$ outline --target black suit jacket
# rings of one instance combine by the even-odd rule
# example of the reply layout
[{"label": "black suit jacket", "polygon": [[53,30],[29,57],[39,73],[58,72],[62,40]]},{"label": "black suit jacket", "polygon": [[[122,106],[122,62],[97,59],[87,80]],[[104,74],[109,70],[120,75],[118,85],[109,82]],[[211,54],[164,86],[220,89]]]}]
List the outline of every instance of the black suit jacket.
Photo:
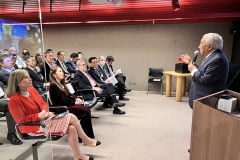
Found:
[{"label": "black suit jacket", "polygon": [[[108,73],[110,76],[111,74],[111,73],[107,65],[107,64],[106,62],[104,66],[103,66]],[[112,70],[113,72],[113,68],[110,66],[109,66]]]},{"label": "black suit jacket", "polygon": [[[75,90],[75,92],[77,92],[77,90],[86,89],[91,89],[93,88],[89,80],[88,79],[81,71],[77,70],[75,74],[74,73],[73,86]],[[83,93],[76,93],[78,95],[82,96],[84,100],[92,100],[94,96],[93,93],[93,91],[87,91]]]},{"label": "black suit jacket", "polygon": [[104,81],[108,79],[108,75],[106,74],[104,70],[106,69],[104,68],[102,68],[99,64],[97,68],[97,69],[100,74],[101,77]]},{"label": "black suit jacket", "polygon": [[[45,78],[48,83],[49,81],[50,74],[49,76],[50,72],[50,67],[45,61],[41,67],[40,66],[41,72],[42,76],[43,74],[44,80]],[[45,70],[46,72],[46,77],[45,74]]]},{"label": "black suit jacket", "polygon": [[76,72],[74,76],[74,88],[75,86],[77,90],[84,89],[90,89],[94,88],[92,87],[90,82],[86,76],[80,71],[79,70],[77,71]]},{"label": "black suit jacket", "polygon": [[8,81],[10,74],[3,69],[0,69],[0,81],[1,83],[0,84],[1,88],[5,91],[6,90]]},{"label": "black suit jacket", "polygon": [[26,70],[27,70],[29,74],[31,79],[32,79],[33,87],[37,89],[40,88],[44,88],[44,83],[45,83],[44,79],[40,78],[44,76],[40,75],[40,72],[39,74],[34,72],[31,68],[27,67]]},{"label": "black suit jacket", "polygon": [[97,72],[93,67],[90,67],[88,71],[88,72],[95,81],[100,84],[105,84],[105,82],[101,80],[100,74],[99,76]]},{"label": "black suit jacket", "polygon": [[7,72],[3,69],[1,69],[0,72],[0,80],[3,84],[7,86],[8,78],[9,80],[10,73]]},{"label": "black suit jacket", "polygon": [[[59,60],[56,60],[56,65],[62,69],[65,75],[66,74],[71,74],[67,71],[69,70],[65,70],[60,63]],[[68,67],[66,65],[65,62],[63,62],[66,68]]]}]

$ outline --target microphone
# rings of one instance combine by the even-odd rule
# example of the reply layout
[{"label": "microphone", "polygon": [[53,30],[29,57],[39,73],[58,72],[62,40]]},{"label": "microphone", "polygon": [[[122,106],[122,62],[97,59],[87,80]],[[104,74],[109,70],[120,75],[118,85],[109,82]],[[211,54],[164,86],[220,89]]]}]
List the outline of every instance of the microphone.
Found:
[{"label": "microphone", "polygon": [[196,64],[194,63],[196,62],[199,51],[197,49],[194,53],[194,57],[192,63],[192,64]]}]

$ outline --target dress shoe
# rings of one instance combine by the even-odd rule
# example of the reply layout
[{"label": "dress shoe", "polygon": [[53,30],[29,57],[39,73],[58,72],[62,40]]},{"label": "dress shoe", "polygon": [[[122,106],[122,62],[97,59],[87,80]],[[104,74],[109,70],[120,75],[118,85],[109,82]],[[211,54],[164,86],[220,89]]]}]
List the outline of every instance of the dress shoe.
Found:
[{"label": "dress shoe", "polygon": [[131,89],[125,88],[126,93],[127,92],[131,92]]},{"label": "dress shoe", "polygon": [[2,145],[4,144],[0,142],[0,145]]},{"label": "dress shoe", "polygon": [[119,115],[124,114],[125,114],[125,111],[123,111],[119,109],[117,110],[113,110],[113,114],[121,114]]},{"label": "dress shoe", "polygon": [[80,159],[74,158],[74,160],[94,160],[94,158],[90,156],[87,157],[89,158]]},{"label": "dress shoe", "polygon": [[22,143],[22,142],[17,136],[15,133],[8,133],[7,138],[11,143],[11,144],[16,145],[21,145]]},{"label": "dress shoe", "polygon": [[125,103],[119,103],[121,102],[117,103],[113,103],[112,107],[114,108],[117,107],[122,107],[126,105]]},{"label": "dress shoe", "polygon": [[129,98],[124,97],[120,97],[119,100],[125,101],[129,101]]},{"label": "dress shoe", "polygon": [[95,141],[97,142],[93,144],[89,144],[83,143],[84,147],[85,146],[95,147],[101,144],[101,142],[99,141]]}]

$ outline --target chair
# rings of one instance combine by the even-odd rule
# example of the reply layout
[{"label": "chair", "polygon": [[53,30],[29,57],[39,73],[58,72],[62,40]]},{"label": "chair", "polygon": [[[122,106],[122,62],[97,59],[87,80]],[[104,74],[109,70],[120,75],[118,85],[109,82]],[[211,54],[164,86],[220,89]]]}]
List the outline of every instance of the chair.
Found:
[{"label": "chair", "polygon": [[[77,96],[80,96],[83,101],[84,99],[84,106],[90,109],[94,107],[97,103],[98,102],[98,98],[97,98],[95,93],[93,89],[86,89],[76,90],[74,86],[75,85],[70,84],[69,82],[66,86],[67,86],[70,92],[71,93]],[[89,97],[85,96],[88,94],[90,93],[92,95]]]},{"label": "chair", "polygon": [[157,84],[158,82],[161,86],[161,92],[163,96],[163,69],[161,68],[149,68],[148,81],[148,88],[147,95],[149,91],[149,84],[153,83]]},{"label": "chair", "polygon": [[[24,122],[26,123],[21,122],[16,124],[15,127],[16,133],[19,139],[23,141],[27,141],[30,140],[35,142],[32,144],[32,148],[33,160],[38,160],[38,153],[37,148],[43,143],[48,140],[52,140],[54,141],[59,139],[63,136],[56,136],[52,135],[49,133],[49,129],[44,122],[40,121],[42,122]],[[42,130],[41,134],[36,134],[22,133],[20,128],[28,127],[30,126],[41,126]],[[52,106],[52,108],[66,108],[66,106]]]}]

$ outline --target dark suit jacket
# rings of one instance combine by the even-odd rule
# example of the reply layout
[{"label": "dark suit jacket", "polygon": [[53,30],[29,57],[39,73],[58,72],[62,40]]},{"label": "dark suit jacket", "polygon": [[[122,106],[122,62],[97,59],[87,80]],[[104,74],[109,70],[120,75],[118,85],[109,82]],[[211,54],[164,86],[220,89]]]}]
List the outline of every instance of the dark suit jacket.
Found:
[{"label": "dark suit jacket", "polygon": [[86,76],[80,71],[79,70],[77,71],[76,72],[74,76],[74,86],[77,87],[75,88],[79,90],[82,89],[90,89],[94,88],[92,87],[90,82]]},{"label": "dark suit jacket", "polygon": [[98,74],[96,70],[92,67],[90,67],[88,71],[87,71],[96,82],[100,84],[105,84],[105,82],[101,80],[100,73]]},{"label": "dark suit jacket", "polygon": [[[93,87],[91,85],[90,81],[88,79],[81,71],[77,70],[75,74],[74,73],[73,86],[75,90],[75,91],[83,89],[92,89]],[[92,100],[94,96],[93,97],[93,92],[91,91],[85,91],[87,92],[78,94],[78,95],[82,96],[84,100]]]},{"label": "dark suit jacket", "polygon": [[76,73],[76,68],[74,63],[69,59],[66,63],[66,67],[67,67],[69,73]]},{"label": "dark suit jacket", "polygon": [[229,66],[228,61],[226,57],[222,51],[218,49],[209,55],[209,56],[203,64],[199,66],[198,71],[193,74],[192,79],[192,84],[190,89],[189,104],[192,109],[193,106],[193,101],[197,99],[220,91],[225,89],[228,75]]},{"label": "dark suit jacket", "polygon": [[[58,60],[56,60],[56,65],[60,67],[60,69],[61,67],[64,73],[65,74],[69,74],[68,70],[66,70],[63,68]],[[65,64],[66,69],[67,68],[66,64],[65,63],[66,62],[62,62]]]},{"label": "dark suit jacket", "polygon": [[[43,74],[44,80],[45,78],[48,83],[49,81],[50,67],[49,66],[45,61],[41,67],[40,66],[41,72],[42,76]],[[45,74],[45,70],[46,72],[46,77]]]},{"label": "dark suit jacket", "polygon": [[7,86],[8,78],[9,80],[10,73],[7,72],[3,69],[1,69],[0,72],[0,80],[3,84]]},{"label": "dark suit jacket", "polygon": [[40,78],[42,75],[39,74],[41,73],[38,74],[34,72],[31,68],[27,67],[26,70],[27,70],[29,74],[31,79],[32,79],[33,87],[37,89],[42,88],[44,88],[44,83],[45,83],[44,79]]},{"label": "dark suit jacket", "polygon": [[[105,68],[103,68],[99,65],[97,68],[98,72],[99,72],[101,77],[104,81],[108,79],[108,77],[106,73],[105,74],[105,70],[104,72]],[[104,69],[104,70],[103,70],[103,69]]]},{"label": "dark suit jacket", "polygon": [[[111,73],[107,65],[107,64],[106,62],[104,66],[103,66],[108,73],[110,76],[111,74]],[[113,69],[111,65],[109,66],[112,70],[113,72]]]}]

